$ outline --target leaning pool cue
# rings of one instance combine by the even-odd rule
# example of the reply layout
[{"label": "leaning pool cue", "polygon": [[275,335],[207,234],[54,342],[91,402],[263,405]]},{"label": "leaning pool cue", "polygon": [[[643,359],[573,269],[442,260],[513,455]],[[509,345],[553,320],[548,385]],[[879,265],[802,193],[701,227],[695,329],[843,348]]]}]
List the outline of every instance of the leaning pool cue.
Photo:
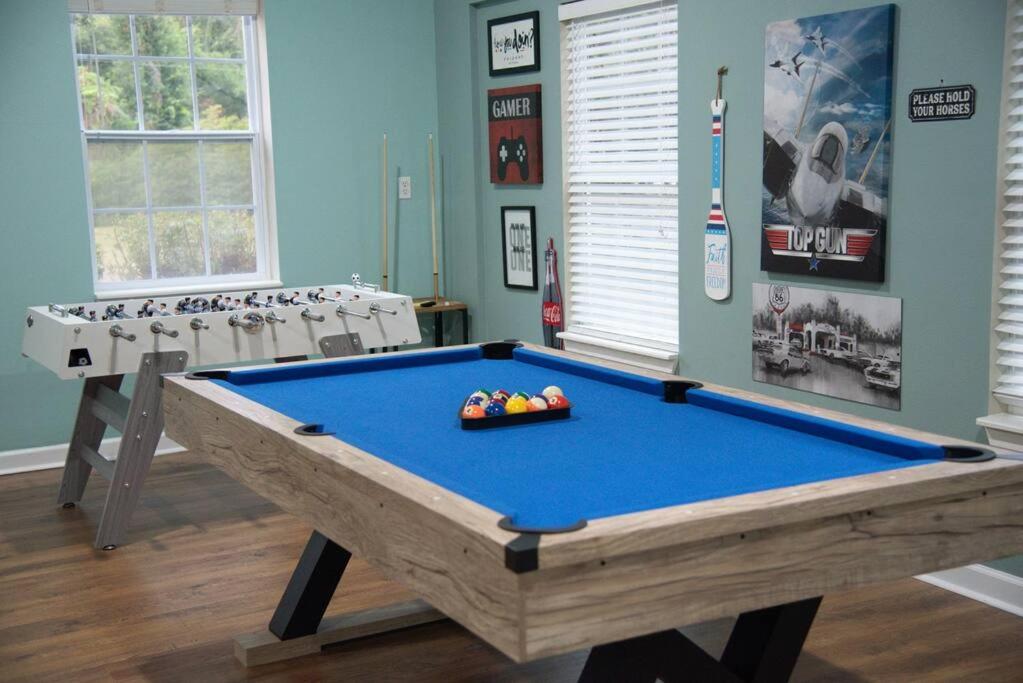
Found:
[{"label": "leaning pool cue", "polygon": [[430,208],[433,261],[433,300],[439,303],[439,276],[437,246],[437,236],[436,213],[434,157],[433,136],[431,132],[428,136],[429,189]]},{"label": "leaning pool cue", "polygon": [[389,199],[388,194],[388,158],[387,135],[383,134],[382,162],[382,183],[381,187],[382,197],[382,289],[388,292],[388,203]]}]

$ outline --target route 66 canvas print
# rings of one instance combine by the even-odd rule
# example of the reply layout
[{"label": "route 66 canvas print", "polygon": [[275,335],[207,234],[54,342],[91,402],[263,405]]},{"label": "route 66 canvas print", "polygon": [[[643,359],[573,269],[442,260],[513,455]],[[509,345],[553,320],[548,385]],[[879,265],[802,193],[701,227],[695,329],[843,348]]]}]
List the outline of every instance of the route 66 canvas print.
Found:
[{"label": "route 66 canvas print", "polygon": [[901,408],[902,364],[902,299],[840,291],[831,291],[774,284],[754,283],[752,320],[753,380],[897,410]]}]

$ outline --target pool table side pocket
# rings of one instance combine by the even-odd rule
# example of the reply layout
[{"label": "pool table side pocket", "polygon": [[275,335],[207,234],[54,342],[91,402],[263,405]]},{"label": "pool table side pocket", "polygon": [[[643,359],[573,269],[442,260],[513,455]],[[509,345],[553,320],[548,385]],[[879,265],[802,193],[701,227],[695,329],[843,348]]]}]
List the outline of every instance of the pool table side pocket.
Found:
[{"label": "pool table side pocket", "polygon": [[504,545],[516,536],[497,527],[500,515],[333,438],[301,437],[292,431],[299,424],[213,383],[164,378],[167,434],[289,513],[294,514],[348,550],[370,562],[390,578],[398,581],[517,661],[522,658],[521,606],[516,575],[504,569]]}]

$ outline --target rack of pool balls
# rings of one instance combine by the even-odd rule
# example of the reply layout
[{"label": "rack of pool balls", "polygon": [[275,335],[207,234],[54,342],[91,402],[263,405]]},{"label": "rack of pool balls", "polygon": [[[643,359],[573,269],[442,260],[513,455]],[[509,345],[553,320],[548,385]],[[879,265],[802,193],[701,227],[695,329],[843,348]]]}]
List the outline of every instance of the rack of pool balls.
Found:
[{"label": "rack of pool balls", "polygon": [[523,391],[513,394],[501,389],[492,392],[485,389],[480,389],[470,395],[464,402],[460,411],[461,425],[463,429],[482,429],[503,426],[508,426],[568,418],[571,414],[571,404],[558,386],[548,386],[542,392],[531,396]]}]

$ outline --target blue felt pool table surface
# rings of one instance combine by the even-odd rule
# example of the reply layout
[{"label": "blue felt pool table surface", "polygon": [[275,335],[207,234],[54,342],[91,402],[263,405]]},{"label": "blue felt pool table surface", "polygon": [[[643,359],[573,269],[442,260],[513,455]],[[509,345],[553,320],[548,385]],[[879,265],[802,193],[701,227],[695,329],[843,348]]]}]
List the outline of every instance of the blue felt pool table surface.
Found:
[{"label": "blue felt pool table surface", "polygon": [[[335,362],[232,371],[217,383],[302,423],[318,423],[335,434],[337,438],[511,518],[522,527],[552,528],[616,515],[918,465],[943,459],[942,447],[742,400],[700,388],[687,391],[685,404],[665,402],[661,381],[522,348],[515,349],[512,360],[484,358],[478,346],[443,351],[369,357]],[[458,411],[467,395],[479,388],[537,393],[550,384],[559,386],[573,405],[570,419],[485,430],[461,430]]]}]

